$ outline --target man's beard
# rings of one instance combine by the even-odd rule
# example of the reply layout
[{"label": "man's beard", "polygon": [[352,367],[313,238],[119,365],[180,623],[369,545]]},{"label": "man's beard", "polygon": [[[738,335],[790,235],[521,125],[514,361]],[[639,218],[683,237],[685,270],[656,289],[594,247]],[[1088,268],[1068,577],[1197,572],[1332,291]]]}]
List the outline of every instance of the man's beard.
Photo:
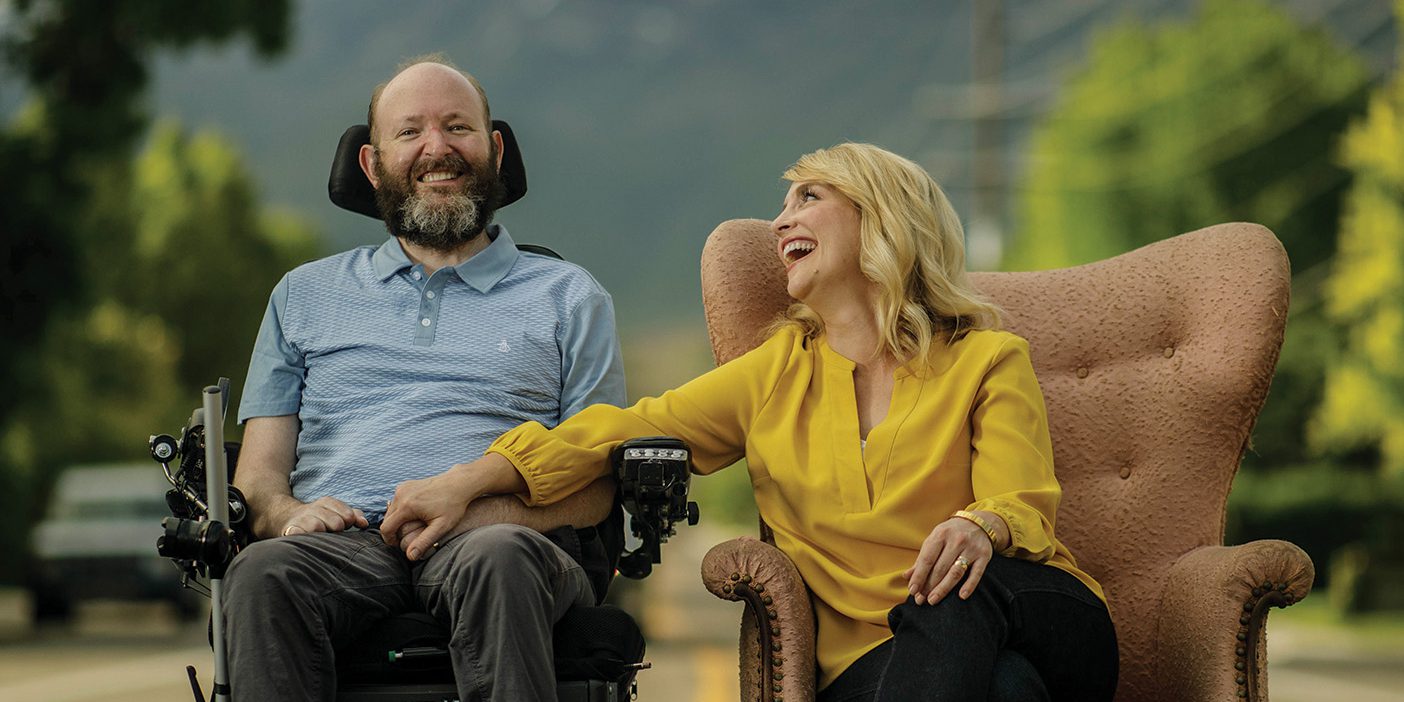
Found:
[{"label": "man's beard", "polygon": [[[503,197],[504,190],[496,170],[495,147],[486,162],[475,164],[452,152],[442,158],[415,163],[409,178],[395,177],[386,171],[381,160],[376,160],[375,171],[381,186],[375,190],[376,203],[390,233],[409,243],[440,252],[449,252],[457,249],[483,232]],[[432,171],[455,171],[463,173],[465,180],[462,189],[456,192],[423,194],[414,189],[418,177]]]}]

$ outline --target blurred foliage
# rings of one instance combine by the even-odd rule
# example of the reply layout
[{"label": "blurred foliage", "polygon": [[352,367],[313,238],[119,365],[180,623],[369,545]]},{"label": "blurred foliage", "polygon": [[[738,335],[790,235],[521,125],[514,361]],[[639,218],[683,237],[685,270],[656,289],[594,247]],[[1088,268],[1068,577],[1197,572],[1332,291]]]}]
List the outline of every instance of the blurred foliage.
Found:
[{"label": "blurred foliage", "polygon": [[191,407],[198,403],[198,389],[213,382],[218,375],[231,376],[239,390],[270,290],[285,271],[320,254],[319,243],[306,224],[289,214],[260,212],[257,205],[253,179],[229,144],[210,132],[188,137],[172,124],[158,127],[147,150],[137,160],[131,196],[134,207],[134,239],[127,255],[133,264],[125,285],[117,293],[125,304],[153,313],[166,322],[183,346],[176,377],[188,393]]},{"label": "blurred foliage", "polygon": [[1009,270],[1060,267],[1097,260],[1186,231],[1236,218],[1268,225],[1283,240],[1298,271],[1325,261],[1334,251],[1340,197],[1349,178],[1334,159],[1336,139],[1351,117],[1362,111],[1369,86],[1364,64],[1318,30],[1302,27],[1282,10],[1255,0],[1206,0],[1191,22],[1148,27],[1125,25],[1102,34],[1094,42],[1087,67],[1067,82],[1052,115],[1033,133],[1030,171],[1020,214],[1021,225],[1004,262]]},{"label": "blurred foliage", "polygon": [[38,342],[28,350],[36,391],[14,404],[0,431],[0,466],[23,478],[31,519],[38,519],[57,471],[73,463],[143,458],[143,438],[156,431],[175,432],[200,400],[199,389],[225,374],[240,388],[269,290],[284,271],[318,254],[318,240],[306,225],[289,216],[259,212],[252,181],[232,147],[211,133],[189,137],[173,125],[162,125],[134,162],[104,164],[105,177],[94,182],[88,208],[76,216],[86,230],[107,234],[79,256],[70,274],[88,279],[91,299],[51,318]]},{"label": "blurred foliage", "polygon": [[1269,471],[1243,471],[1237,476],[1230,499],[1226,542],[1237,543],[1260,538],[1285,539],[1302,548],[1315,563],[1318,586],[1330,582],[1333,575],[1341,571],[1332,563],[1343,548],[1356,546],[1383,557],[1380,562],[1386,564],[1404,542],[1400,528],[1404,521],[1404,479],[1383,479],[1370,471],[1344,470],[1336,461],[1323,460]]},{"label": "blurred foliage", "polygon": [[[1324,451],[1369,451],[1378,455],[1380,468],[1393,476],[1404,477],[1404,71],[1398,71],[1391,82],[1371,96],[1366,116],[1349,127],[1342,142],[1342,160],[1355,176],[1346,198],[1337,255],[1325,284],[1327,318],[1349,329],[1340,352],[1327,371],[1324,397],[1311,423],[1309,436],[1313,445]],[[1396,0],[1396,16],[1404,21],[1404,0]]]},{"label": "blurred foliage", "polygon": [[1260,420],[1250,466],[1309,461],[1305,427],[1322,393],[1326,351],[1335,345],[1337,332],[1325,321],[1318,288],[1335,248],[1336,230],[1350,173],[1338,163],[1336,142],[1351,118],[1363,112],[1370,84],[1362,62],[1315,29],[1302,27],[1284,11],[1255,0],[1206,0],[1192,20],[1153,27],[1128,25],[1106,32],[1095,41],[1087,67],[1068,81],[1050,118],[1033,132],[1028,184],[1021,206],[1020,227],[1004,260],[1006,269],[1058,268],[1110,257],[1170,236],[1225,221],[1253,221],[1271,228],[1284,243],[1295,271],[1292,316],[1273,389]]},{"label": "blurred foliage", "polygon": [[759,514],[750,480],[746,461],[744,459],[711,475],[693,477],[690,495],[699,505],[702,518],[710,523],[720,522],[729,525],[735,525],[750,529],[752,534],[757,530]]},{"label": "blurred foliage", "polygon": [[1228,541],[1283,537],[1305,547],[1316,563],[1319,581],[1327,580],[1331,555],[1349,543],[1363,542],[1374,554],[1392,550],[1399,536],[1391,525],[1404,516],[1404,491],[1379,473],[1380,458],[1397,476],[1404,462],[1404,372],[1397,363],[1404,349],[1404,90],[1400,80],[1374,97],[1362,61],[1334,44],[1321,30],[1301,26],[1283,11],[1257,0],[1205,0],[1194,17],[1179,24],[1119,27],[1097,38],[1087,66],[1069,79],[1054,113],[1034,131],[1028,185],[1020,209],[1020,227],[1005,257],[1007,269],[1066,267],[1113,256],[1166,237],[1224,221],[1253,221],[1269,226],[1281,239],[1294,266],[1292,308],[1276,377],[1230,501]]},{"label": "blurred foliage", "polygon": [[[171,128],[162,131],[138,164],[133,155],[146,133],[147,66],[156,52],[247,38],[264,58],[280,53],[290,37],[288,0],[237,0],[197,6],[171,0],[15,0],[8,4],[0,41],[5,73],[24,79],[28,106],[0,132],[0,171],[11,175],[0,190],[0,235],[7,244],[0,258],[0,495],[0,510],[16,527],[0,533],[0,582],[23,581],[29,534],[58,471],[70,462],[136,458],[144,454],[142,439],[155,429],[174,430],[198,401],[198,387],[247,365],[248,348],[208,342],[235,325],[252,331],[275,276],[316,248],[305,226],[257,214],[249,178],[230,149],[210,136],[187,139]],[[201,317],[196,307],[217,289],[221,297],[216,316]],[[218,255],[250,267],[227,270]],[[142,238],[165,248],[137,249]]]},{"label": "blurred foliage", "polygon": [[[1371,526],[1368,532],[1335,552],[1328,563],[1332,602],[1340,611],[1352,613],[1377,609],[1404,609],[1404,595],[1397,586],[1404,576],[1404,438],[1404,300],[1404,69],[1397,69],[1391,81],[1371,96],[1366,116],[1352,124],[1341,141],[1342,162],[1354,175],[1339,233],[1339,250],[1324,285],[1326,318],[1347,330],[1327,368],[1323,396],[1308,428],[1309,443],[1322,455],[1342,457],[1370,480],[1379,501],[1377,508],[1358,517]],[[1395,0],[1396,21],[1404,22],[1404,0]],[[1404,55],[1403,39],[1397,55]]]}]

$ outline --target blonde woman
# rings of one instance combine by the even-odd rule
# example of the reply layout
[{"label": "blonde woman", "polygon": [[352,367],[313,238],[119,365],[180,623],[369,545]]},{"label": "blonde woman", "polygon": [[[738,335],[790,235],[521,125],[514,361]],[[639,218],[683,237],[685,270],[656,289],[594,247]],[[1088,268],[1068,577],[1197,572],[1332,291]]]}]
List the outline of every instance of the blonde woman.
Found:
[{"label": "blonde woman", "polygon": [[820,700],[970,700],[1005,699],[1110,700],[1116,687],[1117,649],[1102,590],[1053,534],[1060,489],[1054,474],[1045,407],[1024,339],[999,330],[1000,312],[969,288],[961,225],[944,194],[923,168],[872,145],[846,143],[805,155],[783,175],[791,184],[772,227],[795,304],[758,348],[672,391],[627,408],[592,406],[551,430],[531,422],[503,435],[481,459],[399,489],[381,531],[413,559],[458,532],[467,504],[478,495],[516,493],[532,504],[551,504],[605,473],[609,450],[629,437],[663,434],[679,437],[691,446],[697,473],[708,474],[746,457],[759,511],[811,590],[816,617]]}]

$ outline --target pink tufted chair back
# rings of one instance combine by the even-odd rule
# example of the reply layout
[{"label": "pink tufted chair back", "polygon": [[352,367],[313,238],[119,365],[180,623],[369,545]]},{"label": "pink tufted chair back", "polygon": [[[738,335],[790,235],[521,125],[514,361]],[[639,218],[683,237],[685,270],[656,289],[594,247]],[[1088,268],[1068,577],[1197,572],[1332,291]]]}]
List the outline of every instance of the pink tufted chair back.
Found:
[{"label": "pink tufted chair back", "polygon": [[[1110,259],[1073,268],[1035,272],[973,274],[974,285],[1007,312],[1006,328],[1026,338],[1049,409],[1057,473],[1065,491],[1055,529],[1086,571],[1103,583],[1117,627],[1122,657],[1119,699],[1170,699],[1156,684],[1158,660],[1159,610],[1168,604],[1165,594],[1172,564],[1196,548],[1223,544],[1227,496],[1256,417],[1264,401],[1283,338],[1289,298],[1290,269],[1283,247],[1269,230],[1257,225],[1234,222],[1184,234]],[[703,253],[702,272],[706,318],[718,364],[754,348],[760,330],[790,303],[767,221],[734,219],[715,230]]]}]

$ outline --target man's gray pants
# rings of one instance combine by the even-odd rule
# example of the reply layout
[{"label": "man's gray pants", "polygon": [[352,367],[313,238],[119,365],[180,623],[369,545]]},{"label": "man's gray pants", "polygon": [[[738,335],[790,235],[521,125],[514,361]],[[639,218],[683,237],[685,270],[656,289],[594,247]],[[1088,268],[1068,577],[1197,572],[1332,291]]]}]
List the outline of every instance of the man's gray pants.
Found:
[{"label": "man's gray pants", "polygon": [[447,542],[425,562],[410,563],[399,549],[386,546],[377,531],[305,534],[254,542],[237,556],[225,576],[224,615],[233,700],[334,700],[336,692],[335,649],[354,639],[383,616],[422,609],[450,624],[449,650],[461,700],[555,700],[551,628],[572,605],[594,604],[594,594],[582,569],[571,557],[536,531],[515,525],[494,525],[473,529]]}]

